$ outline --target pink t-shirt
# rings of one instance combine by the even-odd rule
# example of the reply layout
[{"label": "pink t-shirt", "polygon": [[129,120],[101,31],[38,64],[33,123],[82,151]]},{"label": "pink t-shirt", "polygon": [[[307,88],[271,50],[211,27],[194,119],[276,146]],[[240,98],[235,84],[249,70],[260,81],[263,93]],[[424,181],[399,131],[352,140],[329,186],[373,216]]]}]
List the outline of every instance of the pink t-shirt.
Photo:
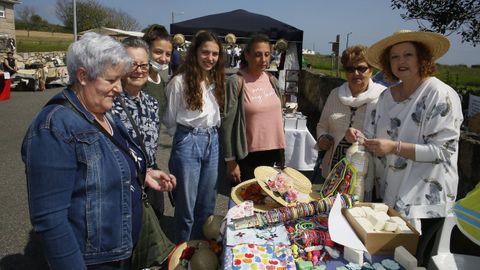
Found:
[{"label": "pink t-shirt", "polygon": [[280,99],[276,94],[267,74],[263,73],[257,80],[252,76],[242,71],[245,82],[244,107],[246,126],[246,134],[249,152],[272,150],[285,148],[285,141],[281,108],[281,103]]}]

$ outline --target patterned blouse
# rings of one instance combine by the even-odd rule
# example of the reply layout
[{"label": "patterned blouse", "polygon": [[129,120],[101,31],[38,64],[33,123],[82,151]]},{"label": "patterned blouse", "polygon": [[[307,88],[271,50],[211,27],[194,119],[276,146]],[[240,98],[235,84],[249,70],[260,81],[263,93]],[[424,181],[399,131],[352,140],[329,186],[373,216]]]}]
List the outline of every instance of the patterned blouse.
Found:
[{"label": "patterned blouse", "polygon": [[400,102],[393,101],[390,89],[384,91],[380,97],[374,114],[366,130],[367,137],[383,138],[415,144],[415,160],[411,160],[392,154],[379,158],[375,158],[375,174],[377,187],[385,203],[394,208],[411,221],[418,231],[420,227],[419,219],[442,217],[446,216],[456,199],[458,180],[457,164],[458,152],[458,144],[460,133],[460,126],[463,120],[461,104],[458,94],[450,87],[434,77],[430,77],[423,82],[407,100]]},{"label": "patterned blouse", "polygon": [[122,98],[125,102],[126,107],[129,111],[132,117],[136,123],[143,138],[148,158],[148,167],[154,167],[156,164],[156,155],[158,143],[160,124],[159,113],[158,115],[159,108],[158,103],[155,98],[154,98],[142,91],[140,92],[140,96],[129,96],[125,91],[115,98],[113,107],[112,108],[112,113],[120,118],[128,130],[133,139],[140,141],[121,104],[119,99]]}]

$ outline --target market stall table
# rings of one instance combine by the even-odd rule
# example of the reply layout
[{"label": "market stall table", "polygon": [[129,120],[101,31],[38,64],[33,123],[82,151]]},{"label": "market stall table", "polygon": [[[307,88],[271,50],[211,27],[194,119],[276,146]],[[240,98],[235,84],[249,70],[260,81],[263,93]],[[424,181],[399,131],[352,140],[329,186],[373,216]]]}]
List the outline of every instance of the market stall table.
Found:
[{"label": "market stall table", "polygon": [[285,154],[285,165],[302,171],[310,171],[314,169],[315,164],[317,157],[317,150],[314,149],[316,142],[314,138],[307,129],[297,129],[285,128],[285,139],[286,143]]}]

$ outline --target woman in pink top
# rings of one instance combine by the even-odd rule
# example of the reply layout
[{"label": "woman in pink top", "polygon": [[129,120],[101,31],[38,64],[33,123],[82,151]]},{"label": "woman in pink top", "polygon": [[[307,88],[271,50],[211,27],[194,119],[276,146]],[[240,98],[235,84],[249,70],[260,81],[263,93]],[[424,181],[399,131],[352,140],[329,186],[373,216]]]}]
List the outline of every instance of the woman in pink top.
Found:
[{"label": "woman in pink top", "polygon": [[228,78],[226,86],[224,117],[221,128],[222,140],[222,145],[227,165],[227,175],[234,185],[246,180],[254,178],[254,169],[258,166],[266,166],[283,165],[283,151],[285,147],[285,140],[284,136],[280,94],[278,90],[276,79],[265,71],[270,64],[271,46],[268,36],[261,34],[257,34],[250,39],[244,50],[242,62],[246,65],[236,74]]}]

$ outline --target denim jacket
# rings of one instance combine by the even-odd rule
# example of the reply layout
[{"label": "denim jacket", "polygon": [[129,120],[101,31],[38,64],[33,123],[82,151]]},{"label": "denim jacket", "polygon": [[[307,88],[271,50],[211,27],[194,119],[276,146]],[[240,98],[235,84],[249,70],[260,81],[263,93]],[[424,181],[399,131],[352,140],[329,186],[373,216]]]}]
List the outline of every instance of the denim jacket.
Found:
[{"label": "denim jacket", "polygon": [[[130,192],[131,175],[128,163],[123,153],[109,139],[90,123],[71,109],[60,105],[48,105],[42,109],[33,121],[23,141],[21,153],[26,169],[30,216],[31,222],[36,233],[41,237],[46,256],[52,269],[85,269],[87,265],[125,259],[131,256],[132,249],[131,190]],[[53,98],[67,99],[93,123],[94,117],[81,104],[72,90],[66,89]],[[127,131],[119,119],[107,114],[111,124],[116,126],[132,146],[139,148],[129,136]]]}]

